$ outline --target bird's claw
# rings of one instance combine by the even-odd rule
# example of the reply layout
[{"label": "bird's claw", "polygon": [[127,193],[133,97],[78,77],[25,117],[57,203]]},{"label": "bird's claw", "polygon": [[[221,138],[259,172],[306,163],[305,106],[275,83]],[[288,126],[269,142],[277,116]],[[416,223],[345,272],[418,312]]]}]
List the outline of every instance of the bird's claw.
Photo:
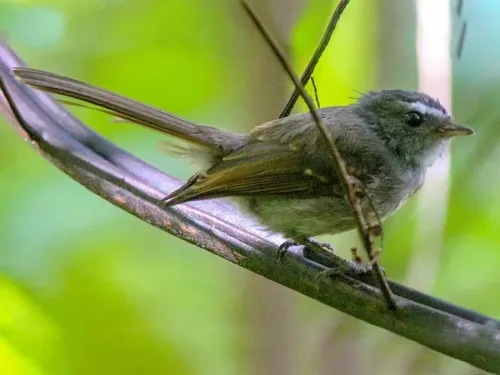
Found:
[{"label": "bird's claw", "polygon": [[292,240],[286,240],[280,245],[278,249],[277,256],[279,261],[282,261],[284,256],[288,251],[290,247],[294,246],[299,245],[298,243]]}]

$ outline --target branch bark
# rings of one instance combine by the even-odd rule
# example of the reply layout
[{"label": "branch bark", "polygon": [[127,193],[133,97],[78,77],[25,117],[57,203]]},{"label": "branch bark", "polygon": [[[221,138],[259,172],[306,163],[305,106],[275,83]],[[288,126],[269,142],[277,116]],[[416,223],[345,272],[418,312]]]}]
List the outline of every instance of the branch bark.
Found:
[{"label": "branch bark", "polygon": [[24,65],[6,44],[1,43],[0,51],[0,110],[11,123],[38,152],[61,170],[96,194],[144,221],[229,261],[325,304],[371,324],[381,327],[447,355],[469,363],[484,370],[500,374],[500,321],[442,301],[390,281],[399,308],[395,314],[387,309],[374,280],[369,277],[355,278],[341,275],[316,287],[315,276],[331,264],[328,254],[314,254],[314,259],[308,259],[298,250],[286,256],[281,264],[277,259],[277,249],[283,238],[266,236],[230,204],[221,200],[203,201],[164,210],[155,205],[158,200],[179,186],[180,182],[127,153],[98,135],[75,118],[48,95],[20,85],[11,74],[11,68]]}]

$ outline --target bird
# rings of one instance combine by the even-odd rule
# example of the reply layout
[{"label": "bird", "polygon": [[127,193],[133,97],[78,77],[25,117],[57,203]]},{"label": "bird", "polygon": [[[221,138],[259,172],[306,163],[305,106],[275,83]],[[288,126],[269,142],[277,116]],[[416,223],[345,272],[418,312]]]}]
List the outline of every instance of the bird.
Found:
[{"label": "bird", "polygon": [[[16,68],[12,71],[22,83],[41,90],[74,98],[97,106],[107,113],[178,139],[184,143],[177,148],[177,153],[194,160],[199,170],[185,184],[158,202],[165,208],[198,200],[229,197],[270,231],[279,233],[294,242],[300,243],[322,234],[337,234],[356,228],[356,221],[338,175],[334,170],[332,155],[310,112],[295,114],[258,125],[247,133],[234,133],[195,123],[156,108],[83,82],[48,72],[26,68]],[[317,110],[336,146],[351,176],[362,185],[370,199],[361,199],[361,209],[368,218],[374,216],[373,207],[382,220],[393,214],[422,187],[427,171],[446,150],[452,138],[474,134],[473,130],[467,126],[455,123],[448,112],[438,100],[422,92],[396,89],[366,92],[350,105],[325,107]]]}]

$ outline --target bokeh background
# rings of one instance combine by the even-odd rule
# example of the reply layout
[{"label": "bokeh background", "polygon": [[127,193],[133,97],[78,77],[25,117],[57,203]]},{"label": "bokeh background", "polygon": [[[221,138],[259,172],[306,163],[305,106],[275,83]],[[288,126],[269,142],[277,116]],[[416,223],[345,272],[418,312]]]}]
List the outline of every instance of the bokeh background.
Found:
[{"label": "bokeh background", "polygon": [[[40,157],[0,118],[0,374],[219,374],[478,374],[471,367],[345,315],[251,273],[150,227],[87,191]],[[235,0],[4,0],[0,2],[0,31],[30,66],[78,78],[162,108],[189,119],[241,132],[279,115],[291,85]],[[455,13],[456,2],[450,2],[453,114],[458,121],[475,127],[477,136],[456,141],[452,148],[451,173],[433,174],[438,200],[413,198],[398,214],[386,221],[386,245],[381,261],[391,278],[436,296],[499,318],[500,207],[498,162],[500,59],[499,1],[493,0],[465,1],[460,19]],[[416,1],[410,0],[352,0],[315,74],[322,106],[351,103],[359,91],[387,88],[419,89],[416,41],[417,29]],[[303,70],[337,2],[332,0],[255,0],[251,2],[291,57],[298,72]],[[72,110],[85,122],[122,147],[183,180],[194,171],[186,162],[161,153],[161,136],[134,125],[112,123],[103,113],[77,108]],[[356,239],[355,234],[323,238],[333,243],[339,253],[347,256]],[[463,19],[469,24],[461,60],[454,53]],[[435,221],[436,205],[444,216]]]}]

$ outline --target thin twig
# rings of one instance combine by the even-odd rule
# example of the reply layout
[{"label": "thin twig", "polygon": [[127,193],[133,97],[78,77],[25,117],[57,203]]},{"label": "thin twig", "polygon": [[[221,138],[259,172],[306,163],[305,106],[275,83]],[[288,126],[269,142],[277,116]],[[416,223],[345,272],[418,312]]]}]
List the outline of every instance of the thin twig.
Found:
[{"label": "thin twig", "polygon": [[344,162],[328,131],[321,118],[316,110],[313,100],[307,92],[284,55],[270,34],[246,2],[242,0],[242,4],[257,28],[262,34],[270,46],[283,67],[287,72],[290,78],[293,82],[299,94],[305,101],[316,124],[327,144],[333,157],[334,173],[335,177],[339,176],[343,187],[353,212],[357,225],[359,234],[369,258],[378,281],[381,291],[389,309],[394,310],[396,307],[392,293],[385,277],[375,259],[374,240],[364,217],[359,201],[354,184],[352,184]]},{"label": "thin twig", "polygon": [[[467,29],[467,21],[464,20],[461,26],[458,44],[457,47],[457,59],[460,60],[461,58],[465,40]],[[465,2],[465,0],[457,0],[456,14],[458,18],[461,18],[462,14],[463,7]]]},{"label": "thin twig", "polygon": [[[331,18],[323,36],[320,42],[306,68],[300,80],[302,86],[306,86],[314,71],[324,51],[328,45],[332,35],[343,12],[349,3],[350,0],[340,0]],[[282,112],[279,117],[280,118],[286,117],[290,114],[298,99],[299,95],[299,91],[296,86]]]},{"label": "thin twig", "polygon": [[461,16],[462,8],[463,10],[464,0],[458,0],[457,3],[456,12],[458,17],[459,17]]},{"label": "thin twig", "polygon": [[500,321],[473,311],[446,302],[394,282],[389,282],[397,298],[400,314],[394,314],[386,309],[370,275],[351,277],[341,275],[324,287],[316,288],[313,281],[316,274],[327,267],[335,266],[334,254],[324,252],[311,254],[314,262],[294,252],[280,263],[275,260],[281,238],[270,238],[234,208],[222,200],[211,200],[182,205],[170,210],[159,209],[156,204],[157,200],[180,186],[181,182],[163,173],[141,160],[136,158],[102,137],[79,121],[47,94],[25,87],[13,77],[10,69],[24,65],[11,49],[0,41],[0,111],[29,144],[62,171],[97,195],[144,221],[248,270],[352,316],[400,335],[439,352],[466,362],[483,370],[500,374]]},{"label": "thin twig", "polygon": [[462,25],[462,26],[459,38],[459,42],[457,48],[457,58],[460,59],[461,59],[464,44],[466,35],[467,27],[467,23],[465,20]]},{"label": "thin twig", "polygon": [[311,82],[313,87],[316,103],[317,107],[320,108],[321,108],[320,102],[319,99],[318,91],[314,77],[311,77]]}]

